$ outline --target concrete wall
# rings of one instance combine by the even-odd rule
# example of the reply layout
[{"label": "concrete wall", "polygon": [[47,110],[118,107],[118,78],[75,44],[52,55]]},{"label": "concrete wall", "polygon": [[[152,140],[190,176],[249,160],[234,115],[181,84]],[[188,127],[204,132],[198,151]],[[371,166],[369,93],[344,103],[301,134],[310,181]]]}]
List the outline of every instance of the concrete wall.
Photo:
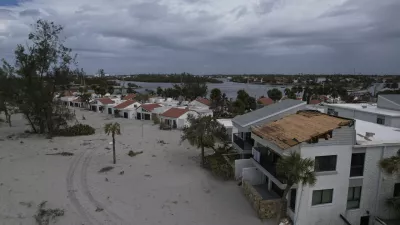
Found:
[{"label": "concrete wall", "polygon": [[235,174],[235,179],[238,179],[242,177],[242,170],[245,168],[253,167],[253,165],[250,159],[237,159],[239,160],[235,160],[234,164]]},{"label": "concrete wall", "polygon": [[[338,216],[346,211],[347,201],[347,195],[349,184],[349,179],[352,149],[352,145],[335,145],[332,146],[301,147],[301,153],[302,157],[315,159],[315,156],[333,155],[337,155],[337,162],[336,171],[332,172],[325,172],[317,173],[317,181],[315,185],[311,187],[309,186],[303,186],[299,185],[299,189],[304,188],[302,194],[297,196],[296,203],[296,208],[299,209],[295,218],[297,218],[296,224],[318,225],[325,224],[335,225],[344,223]],[[320,190],[323,189],[333,189],[333,203],[320,205],[312,206],[312,195],[314,190]]]},{"label": "concrete wall", "polygon": [[266,182],[266,178],[264,174],[261,172],[255,167],[249,167],[247,168],[243,168],[242,171],[242,181],[245,181],[252,185],[256,185],[263,184]]},{"label": "concrete wall", "polygon": [[[350,180],[358,180],[362,185],[362,189],[360,205],[360,209],[355,209],[347,210],[345,214],[344,214],[349,221],[354,224],[360,224],[360,216],[367,216],[366,211],[369,211],[371,216],[378,216],[385,219],[395,218],[396,215],[393,209],[389,208],[385,203],[386,199],[393,197],[394,185],[396,182],[400,182],[400,179],[385,175],[377,166],[380,159],[390,157],[396,154],[397,151],[400,147],[393,146],[389,147],[368,147],[361,150],[365,152],[364,177],[350,178]],[[352,151],[360,151],[357,147]]]}]

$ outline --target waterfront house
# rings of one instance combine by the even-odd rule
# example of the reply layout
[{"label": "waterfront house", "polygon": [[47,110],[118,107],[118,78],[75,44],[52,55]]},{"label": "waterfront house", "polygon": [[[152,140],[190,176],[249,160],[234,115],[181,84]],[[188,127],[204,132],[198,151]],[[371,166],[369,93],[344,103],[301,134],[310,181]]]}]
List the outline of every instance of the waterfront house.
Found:
[{"label": "waterfront house", "polygon": [[117,113],[117,111],[119,116],[124,118],[131,119],[135,118],[137,112],[136,111],[136,110],[141,104],[135,100],[127,100],[113,107],[113,114],[115,114]]},{"label": "waterfront house", "polygon": [[72,93],[73,92],[68,90],[63,92],[60,98],[60,102],[61,101],[63,105],[69,106],[73,106],[74,104],[73,105],[73,100],[77,99],[77,97]]},{"label": "waterfront house", "polygon": [[333,115],[350,118],[362,120],[387,126],[395,127],[400,128],[400,94],[394,94],[392,95],[379,95],[378,97],[377,104],[360,103],[358,104],[326,104],[327,112],[328,114]]},{"label": "waterfront house", "polygon": [[199,97],[189,103],[189,106],[201,107],[205,108],[209,108],[211,105],[211,101],[205,98]]},{"label": "waterfront house", "polygon": [[233,134],[233,146],[239,154],[240,153],[243,157],[250,157],[254,141],[251,137],[251,132],[250,128],[255,125],[264,123],[270,121],[276,120],[284,116],[292,114],[298,111],[306,108],[306,102],[290,99],[286,99],[276,103],[248,113],[243,115],[237,116],[232,119],[233,126],[233,130],[238,132]]},{"label": "waterfront house", "polygon": [[132,94],[129,94],[123,97],[122,100],[135,100],[136,94],[130,93]]},{"label": "waterfront house", "polygon": [[188,125],[189,125],[188,120],[187,119],[189,115],[196,116],[200,116],[197,112],[189,110],[188,108],[175,108],[175,107],[167,110],[163,113],[159,115],[160,121],[160,122],[165,124],[169,126],[173,129],[181,129]]},{"label": "waterfront house", "polygon": [[108,105],[112,105],[116,103],[111,99],[109,98],[100,98],[92,101],[90,105],[92,111],[99,112],[103,112]]},{"label": "waterfront house", "polygon": [[162,105],[161,104],[151,103],[145,103],[147,104],[143,104],[137,108],[136,119],[141,120],[152,120],[152,117],[158,115],[155,112],[153,116],[153,110],[157,108],[162,107]]},{"label": "waterfront house", "polygon": [[[295,114],[285,116],[277,120],[251,127],[251,136],[255,142],[250,159],[243,159],[235,161],[235,170],[236,176],[241,177],[244,185],[246,196],[249,197],[249,192],[260,197],[257,201],[257,213],[264,218],[271,218],[276,216],[281,196],[286,186],[285,177],[278,175],[276,169],[276,163],[280,158],[293,152],[298,152],[304,158],[312,158],[315,162],[314,170],[318,181],[312,186],[297,184],[290,191],[288,195],[288,215],[295,224],[317,225],[322,224],[352,224],[356,225],[379,224],[385,224],[378,221],[386,221],[396,218],[395,211],[387,205],[387,199],[400,195],[400,178],[384,175],[378,165],[380,159],[396,155],[400,148],[399,133],[396,128],[383,126],[378,124],[329,115],[315,111],[300,111]],[[264,207],[269,207],[267,212]],[[248,198],[254,203],[254,199]]]}]

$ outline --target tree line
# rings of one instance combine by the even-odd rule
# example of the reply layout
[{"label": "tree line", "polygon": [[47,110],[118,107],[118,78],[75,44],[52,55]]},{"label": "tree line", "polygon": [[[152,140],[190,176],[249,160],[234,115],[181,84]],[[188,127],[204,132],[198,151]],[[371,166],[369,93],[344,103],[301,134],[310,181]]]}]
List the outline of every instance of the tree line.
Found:
[{"label": "tree line", "polygon": [[196,81],[200,81],[206,83],[222,83],[224,82],[217,79],[209,77],[197,76],[187,73],[183,72],[185,73],[177,74],[145,74],[133,75],[128,77],[124,77],[123,80],[128,81],[146,82],[155,83],[191,83]]}]

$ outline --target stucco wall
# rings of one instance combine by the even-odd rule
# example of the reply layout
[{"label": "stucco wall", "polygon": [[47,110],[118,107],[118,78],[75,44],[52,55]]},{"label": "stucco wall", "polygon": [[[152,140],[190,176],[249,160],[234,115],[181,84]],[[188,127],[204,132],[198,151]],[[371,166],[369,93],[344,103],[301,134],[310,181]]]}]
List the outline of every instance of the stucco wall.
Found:
[{"label": "stucco wall", "polygon": [[378,96],[377,106],[381,108],[383,108],[393,110],[400,110],[400,106],[392,102],[381,96]]},{"label": "stucco wall", "polygon": [[[343,224],[343,221],[340,219],[339,214],[343,214],[346,210],[347,200],[347,195],[349,184],[350,165],[351,161],[352,147],[351,145],[336,145],[332,146],[301,147],[301,153],[302,157],[308,157],[313,159],[317,156],[332,155],[337,155],[337,160],[336,171],[331,173],[317,173],[317,181],[315,185],[311,187],[306,185],[303,190],[302,195],[298,194],[296,201],[296,207],[298,210],[297,220],[296,224],[318,225],[325,224]],[[332,203],[328,204],[312,206],[312,196],[313,190],[320,190],[322,189],[334,189]],[[302,186],[300,184],[299,189],[301,190]]]},{"label": "stucco wall", "polygon": [[235,172],[235,179],[238,179],[242,177],[242,170],[245,168],[253,167],[253,165],[250,159],[237,159],[239,160],[235,160],[234,164]]}]

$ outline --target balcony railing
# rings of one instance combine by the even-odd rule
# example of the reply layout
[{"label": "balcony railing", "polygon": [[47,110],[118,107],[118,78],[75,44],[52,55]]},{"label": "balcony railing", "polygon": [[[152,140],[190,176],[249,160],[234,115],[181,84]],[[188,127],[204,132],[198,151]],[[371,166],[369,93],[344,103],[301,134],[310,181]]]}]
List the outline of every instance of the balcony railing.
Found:
[{"label": "balcony railing", "polygon": [[258,152],[259,152],[259,156],[254,158],[261,166],[277,179],[282,183],[284,184],[286,183],[285,179],[277,174],[276,165],[277,162],[280,157],[280,156],[270,150],[267,149],[269,148],[259,147],[254,147],[254,150]]},{"label": "balcony railing", "polygon": [[239,146],[242,150],[252,150],[252,149],[254,142],[251,140],[243,140],[238,134],[234,134],[233,136],[233,140],[235,144]]}]

